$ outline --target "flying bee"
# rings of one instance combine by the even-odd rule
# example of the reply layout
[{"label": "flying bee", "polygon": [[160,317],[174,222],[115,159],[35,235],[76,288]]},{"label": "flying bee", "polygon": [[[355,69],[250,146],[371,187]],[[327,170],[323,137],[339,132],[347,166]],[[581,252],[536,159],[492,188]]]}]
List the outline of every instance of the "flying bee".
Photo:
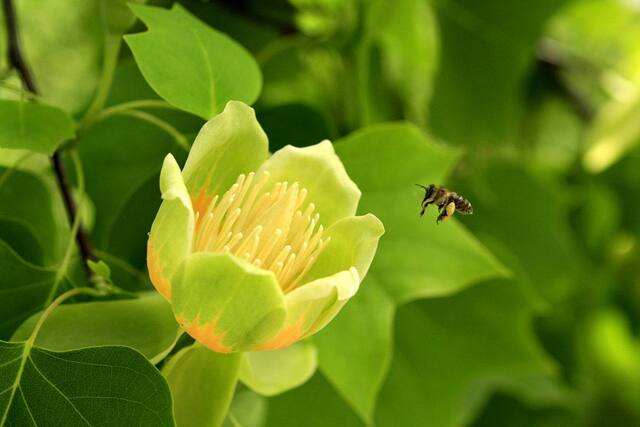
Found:
[{"label": "flying bee", "polygon": [[457,211],[465,215],[473,213],[473,209],[471,204],[468,200],[454,192],[451,192],[444,187],[431,184],[427,186],[415,184],[425,190],[425,195],[421,203],[422,208],[419,216],[423,216],[427,207],[431,204],[437,206],[440,212],[436,222],[445,221],[453,215]]}]

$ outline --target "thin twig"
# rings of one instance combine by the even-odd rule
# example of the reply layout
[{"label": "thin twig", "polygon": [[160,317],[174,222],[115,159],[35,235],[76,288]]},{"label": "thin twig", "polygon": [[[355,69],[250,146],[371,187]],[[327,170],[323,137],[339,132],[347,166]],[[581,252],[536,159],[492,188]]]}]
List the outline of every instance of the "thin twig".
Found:
[{"label": "thin twig", "polygon": [[[16,14],[12,0],[3,0],[3,8],[6,24],[8,44],[8,57],[10,65],[17,71],[24,85],[28,91],[36,95],[39,95],[36,84],[22,53],[19,43]],[[71,194],[71,189],[68,178],[66,174],[60,151],[58,149],[53,155],[51,160],[55,176],[62,194],[70,224],[73,224],[77,214],[76,207]],[[86,271],[91,278],[91,272],[87,264],[87,260],[93,260],[97,259],[94,254],[86,230],[80,224],[76,237]]]}]

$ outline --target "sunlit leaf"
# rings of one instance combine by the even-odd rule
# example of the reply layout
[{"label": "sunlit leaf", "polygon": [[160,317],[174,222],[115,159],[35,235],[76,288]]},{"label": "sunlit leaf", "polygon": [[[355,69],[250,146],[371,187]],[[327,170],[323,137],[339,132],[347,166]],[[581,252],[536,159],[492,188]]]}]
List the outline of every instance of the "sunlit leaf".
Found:
[{"label": "sunlit leaf", "polygon": [[125,37],[145,78],[158,94],[173,105],[207,119],[220,112],[228,100],[239,100],[251,104],[258,96],[262,82],[260,71],[253,57],[240,45],[225,35],[209,27],[176,3],[171,10],[139,5],[131,5],[132,10],[148,27],[150,31]]},{"label": "sunlit leaf", "polygon": [[594,121],[587,135],[588,148],[583,157],[583,165],[589,172],[596,173],[603,171],[629,152],[632,148],[640,142],[640,125],[637,119],[640,114],[640,92],[621,100],[613,100],[604,106]]},{"label": "sunlit leaf", "polygon": [[98,347],[60,353],[46,350],[23,343],[0,342],[0,425],[33,426],[62,422],[66,425],[98,426],[103,425],[140,425],[173,426],[171,396],[166,382],[157,370],[142,356],[134,350],[124,347]]}]

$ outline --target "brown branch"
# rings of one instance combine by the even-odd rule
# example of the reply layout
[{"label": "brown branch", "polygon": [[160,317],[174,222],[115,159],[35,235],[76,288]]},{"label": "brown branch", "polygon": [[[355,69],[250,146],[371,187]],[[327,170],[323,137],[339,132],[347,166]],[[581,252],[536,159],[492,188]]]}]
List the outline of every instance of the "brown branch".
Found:
[{"label": "brown branch", "polygon": [[[8,57],[10,65],[17,71],[26,89],[34,94],[38,94],[37,86],[22,53],[19,43],[16,14],[12,0],[3,0],[3,8],[6,24],[8,44]],[[58,149],[53,155],[51,160],[54,173],[60,189],[69,220],[70,224],[73,224],[75,216],[78,215],[76,206],[71,193],[71,187],[64,166],[61,153]],[[85,268],[91,277],[91,272],[88,268],[87,260],[97,260],[85,229],[80,224],[76,237]]]}]

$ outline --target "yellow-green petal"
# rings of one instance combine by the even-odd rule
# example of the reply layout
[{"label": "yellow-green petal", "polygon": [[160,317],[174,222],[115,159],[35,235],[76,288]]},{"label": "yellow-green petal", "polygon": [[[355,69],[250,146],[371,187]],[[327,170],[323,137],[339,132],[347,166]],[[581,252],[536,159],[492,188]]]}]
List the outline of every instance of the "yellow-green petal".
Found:
[{"label": "yellow-green petal", "polygon": [[361,280],[355,267],[345,271],[307,283],[296,289],[286,295],[287,317],[279,334],[273,340],[258,348],[266,350],[284,348],[301,339],[311,335],[321,329],[332,320],[342,307],[357,291]]},{"label": "yellow-green petal", "polygon": [[160,177],[160,187],[163,201],[152,226],[148,242],[147,255],[147,263],[151,280],[158,291],[167,299],[171,301],[172,288],[170,279],[180,263],[191,251],[195,220],[190,198],[179,167],[174,157],[170,154],[165,157]]},{"label": "yellow-green petal", "polygon": [[306,200],[315,204],[316,211],[320,213],[320,223],[327,227],[342,218],[355,215],[361,192],[353,181],[349,178],[341,161],[336,154],[330,141],[326,140],[318,144],[302,148],[287,146],[278,151],[260,167],[260,171],[268,171],[270,176],[267,188],[277,182],[298,182],[300,186],[307,189],[308,193]]},{"label": "yellow-green petal", "polygon": [[268,157],[268,138],[257,121],[254,110],[244,103],[237,101],[231,101],[226,104],[223,112],[215,116],[202,127],[194,142],[184,168],[184,178],[190,194],[194,200],[194,210],[199,211],[203,203],[208,203],[208,199],[215,194],[224,193],[235,181],[240,174],[255,171]]},{"label": "yellow-green petal", "polygon": [[272,273],[258,268],[245,261],[226,253],[201,252],[192,254],[183,261],[173,277],[173,307],[176,318],[186,332],[202,344],[218,352],[248,351],[266,343],[280,331],[286,316],[284,297]]},{"label": "yellow-green petal", "polygon": [[276,350],[245,353],[240,364],[239,377],[243,383],[254,391],[264,396],[273,396],[302,385],[313,375],[317,367],[317,349],[313,344],[307,341],[300,341],[286,348]]},{"label": "yellow-green petal", "polygon": [[384,227],[380,220],[373,214],[343,218],[336,222],[327,229],[324,236],[330,237],[330,241],[323,250],[312,268],[303,280],[303,283],[334,274],[340,271],[346,270],[355,266],[362,280],[367,273],[377,249],[379,239],[384,233]]}]

